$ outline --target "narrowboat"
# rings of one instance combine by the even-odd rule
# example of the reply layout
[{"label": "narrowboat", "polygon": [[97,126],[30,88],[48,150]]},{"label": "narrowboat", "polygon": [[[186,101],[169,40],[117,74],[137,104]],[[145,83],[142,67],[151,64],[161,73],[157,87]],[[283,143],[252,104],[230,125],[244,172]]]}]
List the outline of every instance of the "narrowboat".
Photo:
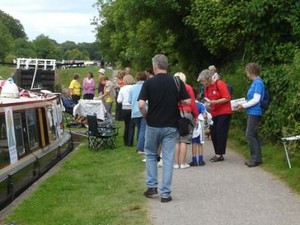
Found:
[{"label": "narrowboat", "polygon": [[18,88],[16,84],[11,80],[7,80],[2,88],[0,96],[0,211],[9,204],[25,190],[72,150],[73,150],[73,145],[71,133],[64,129],[63,122],[63,106],[61,102],[61,97],[59,93],[54,93],[48,90],[42,91],[28,91]]}]

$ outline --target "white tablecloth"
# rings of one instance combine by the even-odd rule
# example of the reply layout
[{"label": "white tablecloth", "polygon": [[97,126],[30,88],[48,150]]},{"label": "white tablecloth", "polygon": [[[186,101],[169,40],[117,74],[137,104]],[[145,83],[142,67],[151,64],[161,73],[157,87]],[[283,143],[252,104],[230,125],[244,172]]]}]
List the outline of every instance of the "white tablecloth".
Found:
[{"label": "white tablecloth", "polygon": [[103,102],[102,104],[102,100],[79,100],[79,103],[74,107],[73,111],[73,115],[76,116],[78,113],[78,116],[86,117],[88,115],[95,115],[96,113],[97,119],[105,120],[105,115],[106,111]]}]

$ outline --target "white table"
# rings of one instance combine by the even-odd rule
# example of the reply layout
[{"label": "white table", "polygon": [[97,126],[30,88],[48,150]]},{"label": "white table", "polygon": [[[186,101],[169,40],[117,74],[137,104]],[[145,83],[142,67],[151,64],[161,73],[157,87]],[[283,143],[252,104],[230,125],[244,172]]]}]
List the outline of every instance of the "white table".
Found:
[{"label": "white table", "polygon": [[288,152],[288,148],[287,143],[293,141],[299,141],[300,139],[300,135],[295,135],[297,136],[293,136],[281,138],[282,142],[283,141],[285,153],[287,162],[290,169],[291,169],[291,165]]},{"label": "white table", "polygon": [[96,115],[97,117],[97,119],[104,120],[105,120],[105,115],[106,111],[103,103],[102,100],[79,100],[78,104],[74,107],[73,112],[73,116],[76,116],[78,113],[78,116],[86,117],[88,115]]}]

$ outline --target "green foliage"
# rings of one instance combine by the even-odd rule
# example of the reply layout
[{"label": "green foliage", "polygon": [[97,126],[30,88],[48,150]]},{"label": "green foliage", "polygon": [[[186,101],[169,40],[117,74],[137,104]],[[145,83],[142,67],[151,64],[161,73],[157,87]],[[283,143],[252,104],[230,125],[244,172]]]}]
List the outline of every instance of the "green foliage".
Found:
[{"label": "green foliage", "polygon": [[77,49],[76,53],[70,54],[69,51],[66,55],[71,55],[70,58],[66,57],[66,60],[74,59],[87,60],[92,59],[101,60],[101,54],[97,48],[96,49],[94,43],[81,43],[77,44],[71,41],[66,41],[65,43],[59,44],[54,40],[50,39],[46,36],[42,34],[37,37],[34,41],[28,41],[26,34],[25,34],[23,26],[19,20],[15,19],[9,15],[4,12],[0,10],[0,61],[11,62],[11,59],[19,58],[23,57],[30,58],[51,58],[61,60],[63,55],[66,51],[71,50]]},{"label": "green foliage", "polygon": [[[98,21],[102,21],[98,26],[98,31],[99,47],[101,48],[104,58],[110,61],[117,62],[123,66],[129,65],[136,70],[143,70],[151,65],[151,59],[155,54],[162,53],[167,55],[171,66],[170,71],[172,72],[182,71],[187,72],[195,77],[198,70],[199,65],[204,63],[209,57],[205,58],[203,53],[208,53],[203,48],[201,44],[191,29],[183,24],[184,18],[188,13],[190,9],[190,1],[172,1],[168,0],[160,1],[116,0],[118,1],[98,1],[100,10]],[[199,56],[203,57],[202,61]]]},{"label": "green foliage", "polygon": [[14,39],[23,38],[27,38],[25,33],[23,25],[21,24],[19,20],[15,19],[11,16],[8,14],[7,14],[1,10],[0,11],[0,24],[7,28],[8,32],[12,37]]},{"label": "green foliage", "polygon": [[254,0],[246,1],[242,0],[236,1],[231,1],[223,0],[217,1],[193,0],[191,13],[186,19],[186,24],[193,27],[197,32],[198,36],[211,53],[215,55],[225,55],[232,52],[235,56],[243,56],[246,60],[257,61],[264,63],[292,62],[293,57],[293,52],[295,48],[299,48],[300,29],[299,24],[300,14],[299,16],[300,5],[297,0],[286,1],[274,0]]},{"label": "green foliage", "polygon": [[243,0],[242,2],[236,1],[232,2],[228,1],[217,1],[195,0],[193,2],[190,15],[185,20],[187,25],[194,27],[197,32],[199,37],[201,40],[211,53],[216,55],[220,53],[224,49],[230,50],[232,51],[240,48],[242,44],[241,40],[243,39],[244,35],[244,28],[245,21],[242,10],[244,6]]},{"label": "green foliage", "polygon": [[67,59],[76,59],[89,60],[89,56],[87,51],[85,51],[83,52],[76,48],[74,48],[76,49],[68,50],[64,53],[64,57],[62,58]]},{"label": "green foliage", "polygon": [[[263,115],[260,132],[264,140],[275,142],[280,142],[280,137],[294,135],[300,133],[300,110],[299,106],[300,92],[300,79],[298,75],[300,72],[300,68],[299,64],[300,60],[300,51],[297,51],[294,56],[293,64],[274,65],[269,67],[262,65],[262,78],[271,95],[271,102],[267,110]],[[242,61],[235,61],[223,68],[223,73],[221,73],[222,77],[232,85],[234,90],[234,97],[237,98],[244,97],[250,85],[250,82],[246,80],[244,69],[246,63]],[[246,121],[245,113],[234,113],[232,121],[232,125],[236,127],[245,128],[245,119]]]},{"label": "green foliage", "polygon": [[38,58],[52,59],[61,58],[61,54],[60,50],[56,41],[51,39],[47,36],[43,35],[41,35],[37,37],[32,43],[35,50],[36,56]]},{"label": "green foliage", "polygon": [[18,38],[20,39],[16,39],[14,42],[13,52],[15,56],[15,58],[27,58],[34,57],[36,54],[34,50],[33,43],[24,38]]},{"label": "green foliage", "polygon": [[8,31],[8,30],[4,25],[0,23],[0,61],[4,61],[6,56],[10,52],[13,40],[12,36],[11,35]]}]

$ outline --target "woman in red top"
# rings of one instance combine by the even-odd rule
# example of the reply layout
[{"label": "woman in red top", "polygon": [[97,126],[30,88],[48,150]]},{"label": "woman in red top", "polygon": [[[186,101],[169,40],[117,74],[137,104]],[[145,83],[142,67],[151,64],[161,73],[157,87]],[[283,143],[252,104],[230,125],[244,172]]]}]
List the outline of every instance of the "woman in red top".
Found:
[{"label": "woman in red top", "polygon": [[[186,136],[180,136],[180,137],[177,142],[175,150],[174,169],[180,169],[178,168],[184,169],[190,167],[190,166],[186,161],[187,144],[191,144],[192,136],[192,129],[190,133],[190,134]],[[191,86],[185,83],[186,81],[186,77],[184,73],[179,72],[174,75],[174,76],[178,76],[183,82],[185,85],[187,91],[191,98],[191,103],[190,105],[184,104],[179,104],[179,109],[182,114],[181,110],[182,111],[184,111],[184,115],[185,117],[190,119],[194,125],[195,122],[198,118],[198,110],[196,105],[194,92]]]},{"label": "woman in red top", "polygon": [[231,97],[227,87],[227,85],[224,81],[220,80],[212,81],[212,75],[208,69],[202,71],[199,75],[199,79],[201,83],[205,86],[204,94],[206,102],[205,101],[206,106],[210,108],[210,112],[213,120],[213,124],[211,130],[211,136],[215,152],[215,156],[210,159],[211,162],[217,162],[225,160],[223,156],[226,152],[226,147],[231,116],[232,112],[230,103]]}]

